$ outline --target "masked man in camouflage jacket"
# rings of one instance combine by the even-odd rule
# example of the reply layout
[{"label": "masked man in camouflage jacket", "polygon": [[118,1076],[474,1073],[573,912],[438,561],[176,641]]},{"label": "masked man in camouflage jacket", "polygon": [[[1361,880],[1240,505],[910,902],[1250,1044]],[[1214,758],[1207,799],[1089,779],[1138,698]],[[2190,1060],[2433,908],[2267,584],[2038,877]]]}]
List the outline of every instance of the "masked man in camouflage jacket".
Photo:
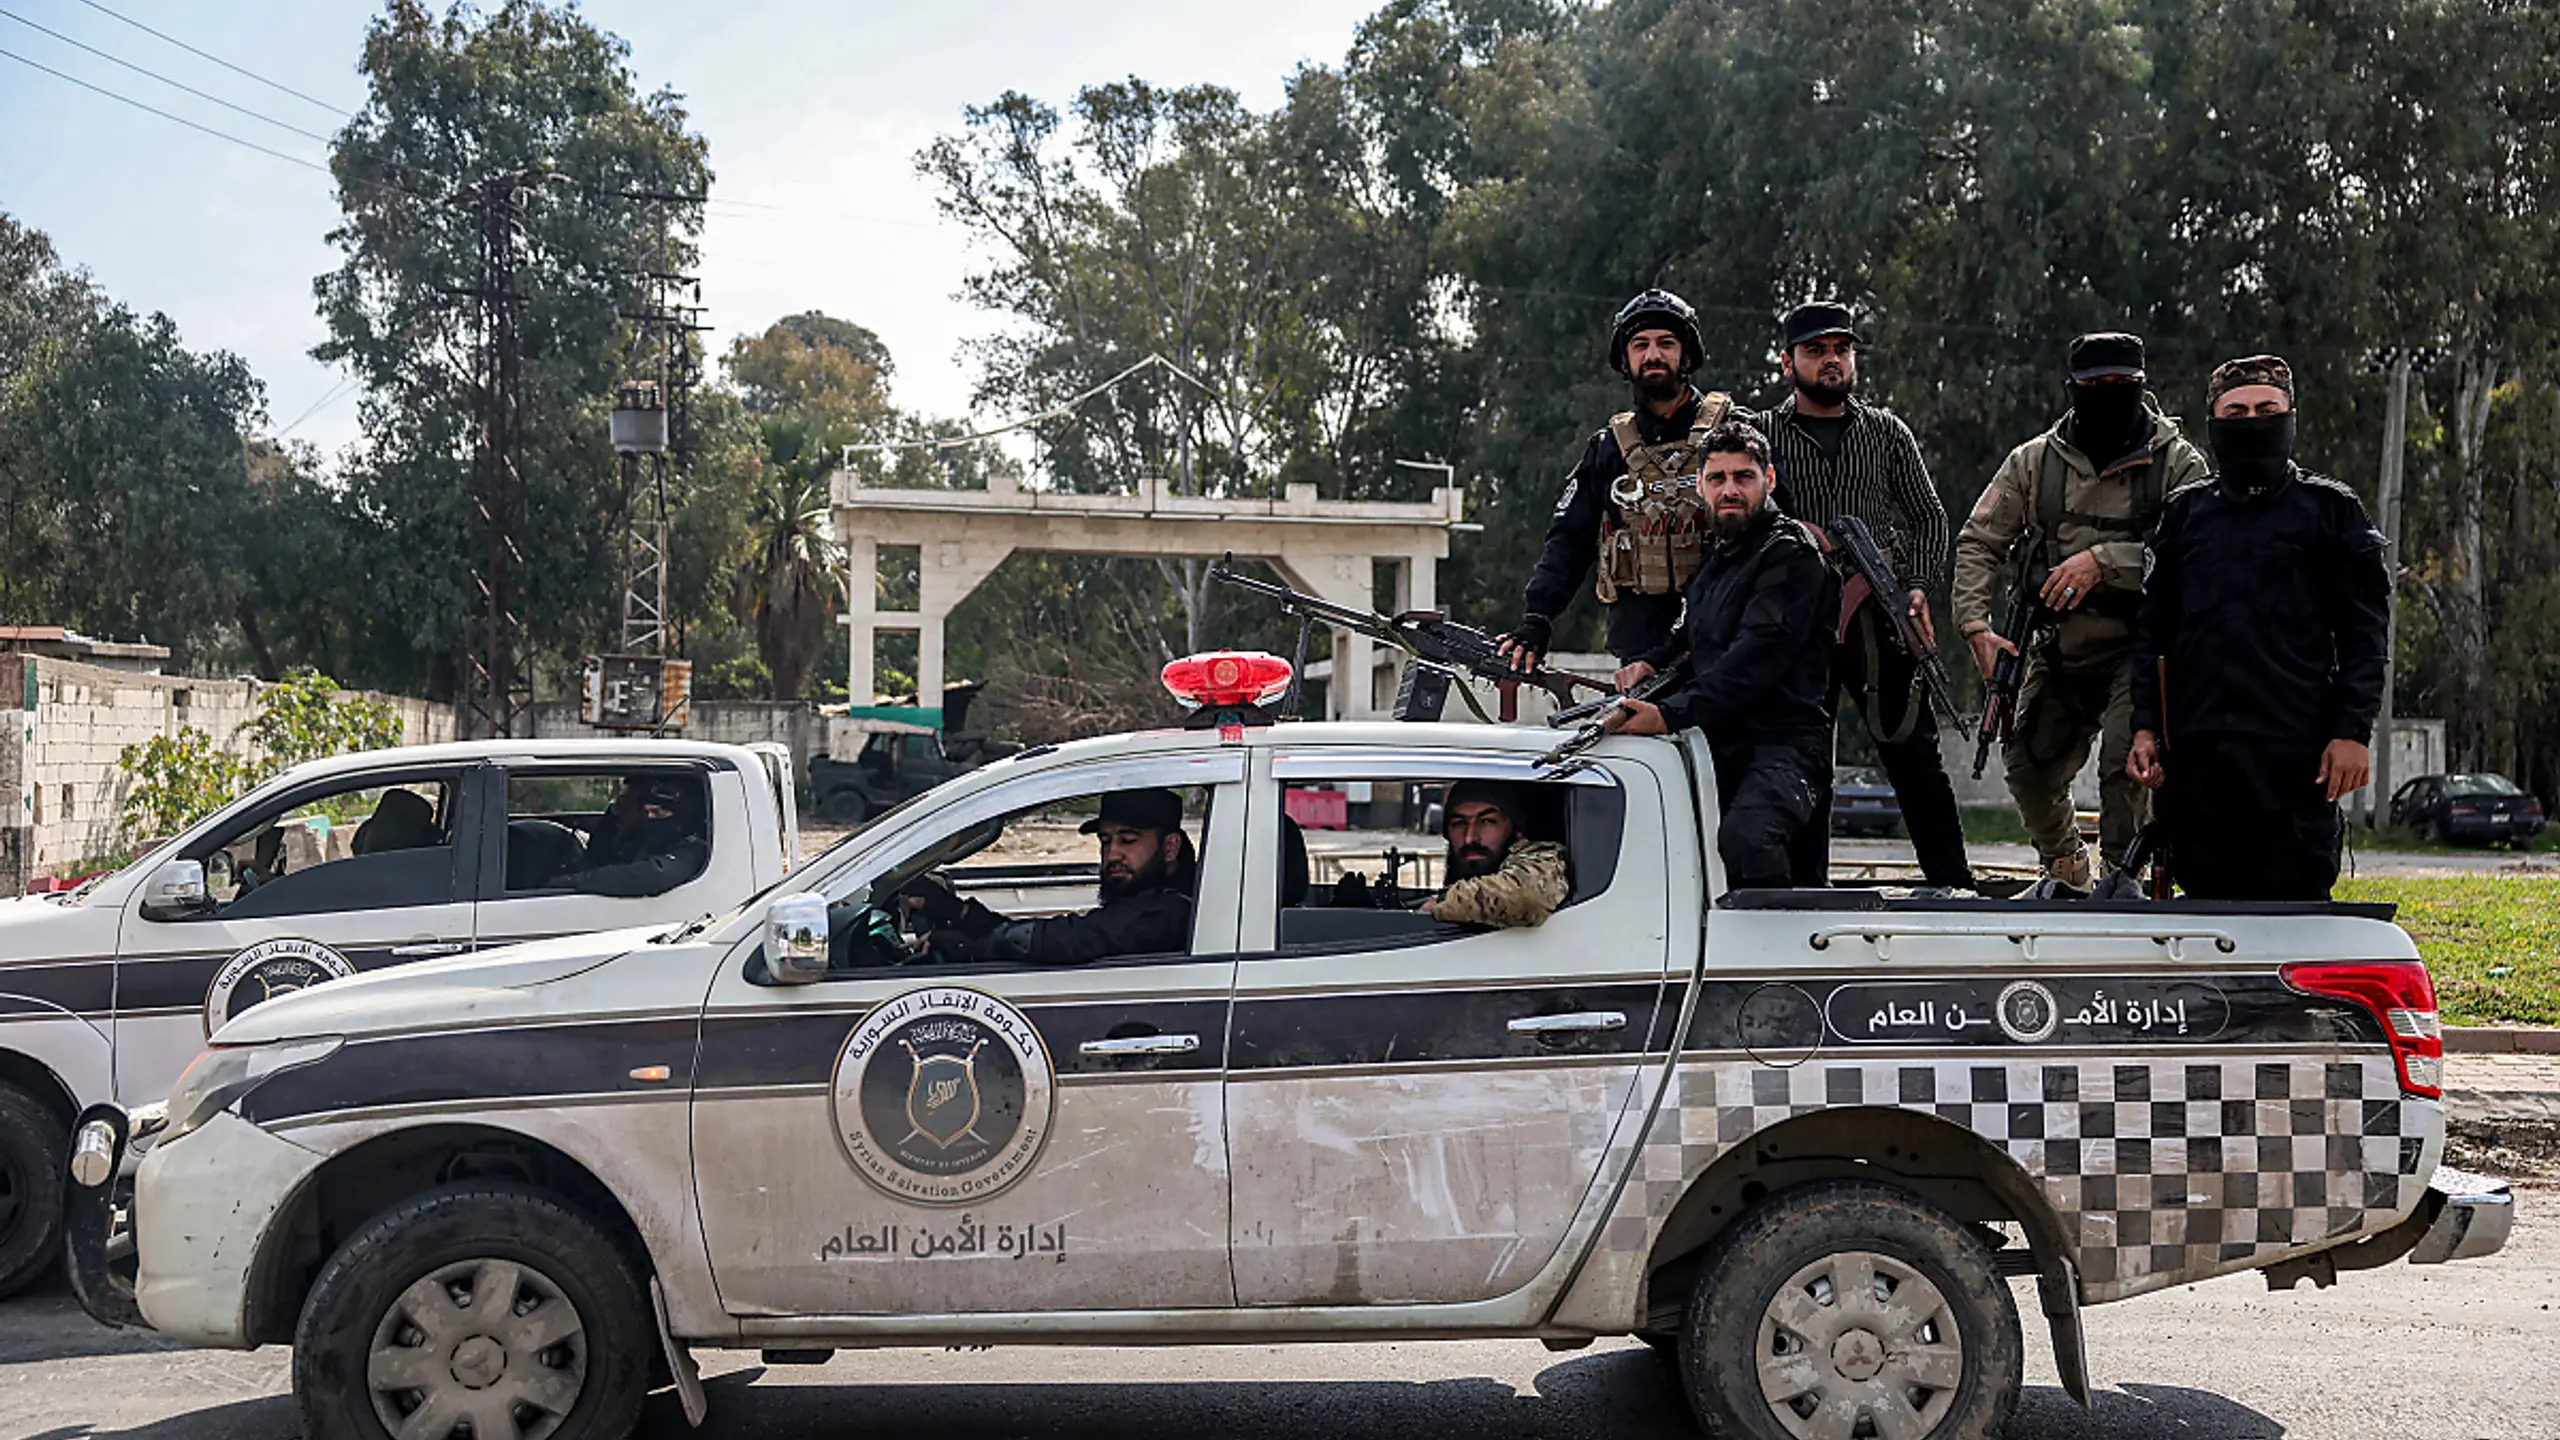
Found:
[{"label": "masked man in camouflage jacket", "polygon": [[1520,818],[1525,812],[1525,795],[1519,785],[1490,781],[1460,781],[1450,786],[1443,811],[1449,883],[1422,908],[1434,918],[1452,923],[1502,928],[1537,927],[1566,900],[1570,887],[1564,847],[1556,842],[1520,838]]},{"label": "masked man in camouflage jacket", "polygon": [[2146,390],[2144,342],[2130,333],[2101,333],[2079,336],[2069,351],[2070,410],[2051,427],[2013,450],[1977,502],[1955,542],[1954,616],[1985,678],[2011,644],[1993,627],[1993,579],[2006,564],[2023,584],[2037,587],[2050,619],[2026,640],[2028,666],[2003,760],[2007,784],[2047,874],[2085,890],[2100,877],[2077,828],[2071,788],[2095,741],[2099,744],[2100,846],[2110,861],[2121,858],[2150,812],[2146,792],[2124,771],[2132,740],[2131,653],[2143,579],[2143,537],[2158,519],[2167,494],[2208,474],[2207,461]]}]

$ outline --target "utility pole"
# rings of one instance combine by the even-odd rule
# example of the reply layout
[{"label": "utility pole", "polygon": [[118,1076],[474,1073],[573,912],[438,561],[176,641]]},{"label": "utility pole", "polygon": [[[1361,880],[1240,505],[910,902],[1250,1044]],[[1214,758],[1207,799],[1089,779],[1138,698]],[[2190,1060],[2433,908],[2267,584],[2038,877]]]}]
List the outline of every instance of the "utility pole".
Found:
[{"label": "utility pole", "polygon": [[525,297],[516,290],[516,237],[521,224],[524,189],[543,178],[538,170],[488,177],[472,192],[482,241],[479,284],[459,291],[477,302],[476,442],[471,497],[476,532],[472,585],[465,634],[464,716],[474,736],[511,737],[531,702],[530,674],[518,662],[521,628],[515,571],[523,559],[512,536],[522,510],[523,484],[517,458],[521,437],[521,352],[518,318]]},{"label": "utility pole", "polygon": [[2394,784],[2396,659],[2398,555],[2406,447],[2408,390],[2412,372],[2424,370],[2435,359],[2435,349],[2402,346],[2375,351],[2367,357],[2367,369],[2388,375],[2384,442],[2379,475],[2378,496],[2385,562],[2393,578],[2386,631],[2385,671],[2375,734],[2372,782],[2365,814],[2366,828],[2379,830],[2387,821]]}]

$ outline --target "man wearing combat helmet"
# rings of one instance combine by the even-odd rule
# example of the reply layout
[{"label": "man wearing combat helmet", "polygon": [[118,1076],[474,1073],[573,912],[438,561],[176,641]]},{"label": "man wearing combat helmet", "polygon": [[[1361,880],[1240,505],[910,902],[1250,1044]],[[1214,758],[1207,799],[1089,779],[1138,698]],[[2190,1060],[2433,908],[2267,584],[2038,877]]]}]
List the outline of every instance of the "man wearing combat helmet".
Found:
[{"label": "man wearing combat helmet", "polygon": [[1505,639],[1504,648],[1523,669],[1538,662],[1550,647],[1554,625],[1587,575],[1597,569],[1595,593],[1607,610],[1606,645],[1622,662],[1646,653],[1674,631],[1684,588],[1699,567],[1710,525],[1695,490],[1698,439],[1723,420],[1732,407],[1726,394],[1696,390],[1686,377],[1703,362],[1703,343],[1695,311],[1679,296],[1659,288],[1643,291],[1620,309],[1612,326],[1609,360],[1631,384],[1635,404],[1596,432],[1568,477],[1524,597],[1522,618]]}]

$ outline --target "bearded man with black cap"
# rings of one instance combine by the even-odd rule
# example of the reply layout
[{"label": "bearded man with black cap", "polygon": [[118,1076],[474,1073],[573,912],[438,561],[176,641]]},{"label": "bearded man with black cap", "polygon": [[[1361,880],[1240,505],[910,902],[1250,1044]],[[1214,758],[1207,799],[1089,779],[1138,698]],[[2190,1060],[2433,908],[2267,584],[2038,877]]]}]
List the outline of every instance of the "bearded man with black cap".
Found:
[{"label": "bearded man with black cap", "polygon": [[1100,907],[1085,913],[1013,920],[972,898],[964,901],[929,875],[910,880],[901,893],[932,925],[931,951],[944,962],[1008,961],[1038,965],[1080,965],[1118,956],[1180,952],[1190,944],[1196,857],[1182,826],[1182,798],[1173,790],[1151,788],[1109,792],[1102,797],[1098,815],[1080,825],[1080,832],[1097,837]]},{"label": "bearded man with black cap", "polygon": [[2130,666],[2134,620],[2142,592],[2142,544],[2170,492],[2208,474],[2208,463],[2146,391],[2145,345],[2139,336],[2113,332],[2081,335],[2069,349],[2069,411],[2047,431],[2013,449],[1977,502],[1955,542],[1954,617],[1986,679],[2009,644],[1992,624],[1993,577],[2008,563],[2058,619],[2036,637],[2003,759],[2007,783],[2048,875],[2079,889],[2091,889],[2098,877],[2075,818],[2071,787],[2095,740],[2100,746],[2100,835],[2103,854],[2120,859],[2149,817],[2148,794],[2124,769],[2132,741]]},{"label": "bearded man with black cap", "polygon": [[[1781,370],[1791,389],[1783,401],[1768,412],[1737,415],[1766,435],[1777,478],[1779,507],[1822,534],[1842,516],[1855,515],[1871,529],[1902,582],[1902,594],[1876,596],[1871,603],[1904,606],[1930,647],[1937,643],[1927,593],[1945,574],[1950,524],[1914,435],[1898,417],[1857,397],[1859,336],[1850,310],[1835,301],[1814,301],[1793,308],[1781,320]],[[1965,889],[1973,884],[1954,792],[1941,755],[1936,722],[1917,680],[1918,658],[1901,652],[1884,620],[1863,608],[1835,633],[1825,711],[1833,714],[1842,689],[1862,697],[1864,718],[1899,802],[1920,868],[1932,886]],[[1827,884],[1829,833],[1827,821],[1800,831],[1794,868],[1800,884]],[[1827,818],[1832,805],[1827,764],[1815,812]]]},{"label": "bearded man with black cap", "polygon": [[1622,661],[1652,649],[1675,626],[1682,590],[1702,555],[1707,521],[1694,487],[1698,437],[1726,417],[1731,403],[1725,394],[1700,392],[1685,378],[1703,362],[1703,344],[1695,310],[1677,295],[1657,287],[1628,300],[1613,321],[1608,359],[1631,384],[1635,405],[1595,432],[1566,481],[1524,598],[1522,619],[1503,640],[1503,652],[1524,670],[1536,665],[1550,648],[1555,621],[1597,564],[1596,596],[1607,609],[1606,645]]},{"label": "bearded man with black cap", "polygon": [[2387,624],[2392,583],[2383,540],[2350,487],[2294,463],[2293,373],[2281,358],[2264,354],[2224,363],[2208,384],[2209,436],[2216,474],[2170,494],[2146,547],[2131,678],[2134,733],[2127,773],[2158,792],[2174,875],[2189,895],[2211,899],[2324,900],[2336,881],[2342,832],[2338,801],[2370,779],[2370,742],[2387,672]]},{"label": "bearded man with black cap", "polygon": [[1535,927],[1564,903],[1570,889],[1564,846],[1553,841],[1525,839],[1522,830],[1527,809],[1525,788],[1512,782],[1465,780],[1450,785],[1443,806],[1447,885],[1421,907],[1427,913],[1447,922],[1498,928]]}]

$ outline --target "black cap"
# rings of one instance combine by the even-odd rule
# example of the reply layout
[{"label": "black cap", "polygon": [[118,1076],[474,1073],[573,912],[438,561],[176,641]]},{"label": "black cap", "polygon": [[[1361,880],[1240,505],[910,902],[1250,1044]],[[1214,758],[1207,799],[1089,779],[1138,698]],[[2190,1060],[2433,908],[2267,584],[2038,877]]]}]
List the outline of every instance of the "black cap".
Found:
[{"label": "black cap", "polygon": [[1459,805],[1467,803],[1483,803],[1492,805],[1518,826],[1524,818],[1526,794],[1520,783],[1498,780],[1466,779],[1453,782],[1444,796],[1444,815],[1452,814]]},{"label": "black cap", "polygon": [[1857,342],[1865,343],[1855,327],[1853,314],[1846,306],[1830,301],[1813,301],[1795,307],[1784,316],[1781,323],[1782,347],[1788,349],[1813,340],[1835,335],[1844,335]]},{"label": "black cap", "polygon": [[2123,376],[2143,378],[2146,368],[2145,344],[2140,336],[2122,332],[2099,332],[2081,335],[2072,344],[2069,355],[2070,378],[2075,382],[2099,378]]},{"label": "black cap", "polygon": [[1099,815],[1078,827],[1081,834],[1093,834],[1105,827],[1121,827],[1166,832],[1179,829],[1184,815],[1181,797],[1170,789],[1148,788],[1108,792],[1102,797]]}]

